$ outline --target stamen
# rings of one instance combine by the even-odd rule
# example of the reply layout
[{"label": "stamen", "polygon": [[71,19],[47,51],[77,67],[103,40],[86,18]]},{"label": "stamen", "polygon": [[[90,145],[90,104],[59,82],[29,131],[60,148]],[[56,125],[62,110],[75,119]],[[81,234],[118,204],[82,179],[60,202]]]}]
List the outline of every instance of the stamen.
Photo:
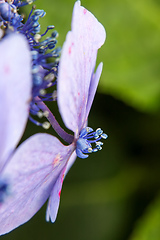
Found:
[{"label": "stamen", "polygon": [[48,26],[44,34],[41,35],[41,37],[45,35],[46,35],[46,34],[50,29],[54,29],[56,27],[52,25],[53,26]]},{"label": "stamen", "polygon": [[[59,60],[60,48],[56,48],[58,33],[54,30],[55,26],[49,25],[44,33],[40,35],[40,28],[39,19],[45,17],[45,11],[40,9],[36,9],[35,5],[33,6],[27,19],[25,23],[23,23],[23,17],[19,13],[17,8],[33,3],[33,0],[28,0],[24,1],[18,0],[9,0],[0,4],[0,22],[1,28],[5,29],[1,31],[1,39],[7,29],[12,29],[12,31],[20,33],[24,35],[28,41],[31,50],[32,62],[32,82],[33,80],[32,89],[32,99],[30,103],[30,115],[29,119],[35,124],[42,127],[46,128],[50,127],[48,122],[41,123],[36,120],[32,116],[44,117],[48,117],[49,113],[45,112],[41,112],[37,105],[43,101],[57,101],[57,96],[56,92],[52,88],[50,94],[48,89],[57,84],[56,80],[58,73]],[[66,139],[69,143],[73,140],[72,136],[65,134],[57,124],[54,123],[56,127],[60,133],[60,135],[66,135]],[[51,32],[50,36],[45,39],[41,40],[50,30]],[[55,58],[52,63],[48,63],[48,58]]]},{"label": "stamen", "polygon": [[56,101],[57,99],[57,92],[58,91],[54,90],[52,95],[53,101]]},{"label": "stamen", "polygon": [[[42,123],[41,123],[34,119],[30,116],[29,117],[30,121],[32,121],[35,125],[40,126],[47,130],[48,129],[50,128],[51,124],[50,123],[46,121]],[[41,119],[41,114],[40,113],[36,115],[39,116]],[[43,117],[43,116],[42,115],[42,117]]]},{"label": "stamen", "polygon": [[34,40],[38,43],[41,38],[41,35],[37,33],[36,35],[35,33]]},{"label": "stamen", "polygon": [[43,111],[44,113],[47,112],[47,116],[46,116],[48,120],[52,126],[53,128],[61,138],[65,141],[70,144],[73,142],[74,138],[75,137],[65,132],[64,129],[63,130],[57,121],[54,116],[49,109],[44,103],[45,102],[39,101],[39,100],[38,96],[36,99],[37,103],[37,107]]},{"label": "stamen", "polygon": [[[106,139],[108,137],[107,134],[103,133],[103,130],[100,128],[99,128],[94,132],[92,128],[88,127],[82,129],[79,135],[79,139],[77,141],[76,146],[76,150],[77,156],[81,158],[85,158],[89,156],[85,153],[97,152],[97,151],[102,149],[103,142],[99,141],[101,139]],[[95,144],[95,148],[92,148],[92,145],[90,145],[94,143]]]},{"label": "stamen", "polygon": [[23,6],[32,4],[35,0],[29,0],[23,1],[23,2],[18,0],[14,0],[14,5],[16,5],[18,7],[23,7]]},{"label": "stamen", "polygon": [[34,119],[30,116],[29,117],[30,121],[34,123],[34,124],[38,126],[42,126],[42,123],[39,122]]},{"label": "stamen", "polygon": [[104,133],[100,136],[104,139],[107,139],[108,135],[107,137],[107,134]]}]

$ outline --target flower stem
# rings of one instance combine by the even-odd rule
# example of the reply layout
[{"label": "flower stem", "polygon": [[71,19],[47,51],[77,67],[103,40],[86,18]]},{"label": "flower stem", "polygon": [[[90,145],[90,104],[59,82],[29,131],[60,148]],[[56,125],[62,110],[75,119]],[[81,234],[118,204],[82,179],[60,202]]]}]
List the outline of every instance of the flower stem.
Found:
[{"label": "flower stem", "polygon": [[61,127],[54,116],[50,110],[42,100],[38,97],[36,97],[36,103],[39,108],[44,112],[46,111],[47,112],[47,116],[46,117],[52,126],[53,128],[60,137],[66,142],[70,144],[73,142],[74,138],[74,136],[70,134],[69,134],[62,128]]}]

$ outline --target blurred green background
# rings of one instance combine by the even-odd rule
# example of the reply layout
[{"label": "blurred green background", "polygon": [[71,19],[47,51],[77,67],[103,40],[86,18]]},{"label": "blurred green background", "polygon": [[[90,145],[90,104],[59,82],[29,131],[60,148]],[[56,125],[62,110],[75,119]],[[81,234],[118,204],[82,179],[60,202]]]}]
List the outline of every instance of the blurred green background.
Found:
[{"label": "blurred green background", "polygon": [[[63,187],[60,207],[57,220],[54,224],[45,222],[46,205],[27,223],[0,239],[32,240],[36,239],[81,240],[160,240],[160,234],[160,125],[160,70],[159,66],[160,48],[160,1],[156,0],[119,0],[83,0],[81,4],[90,10],[104,26],[107,32],[107,39],[105,45],[100,49],[97,62],[104,61],[104,67],[99,86],[89,118],[89,126],[95,128],[101,127],[109,136],[105,143],[102,151],[92,154],[86,159],[77,159],[66,178]],[[43,9],[48,13],[41,21],[43,33],[48,25],[55,25],[59,35],[59,47],[64,43],[66,33],[70,30],[71,18],[74,0],[61,0],[57,1],[49,0],[37,0],[35,3],[38,8]],[[44,131],[29,123],[24,138],[28,137],[36,131]],[[28,6],[22,9],[28,13],[32,7]],[[50,105],[51,109],[55,110],[55,105]]]}]

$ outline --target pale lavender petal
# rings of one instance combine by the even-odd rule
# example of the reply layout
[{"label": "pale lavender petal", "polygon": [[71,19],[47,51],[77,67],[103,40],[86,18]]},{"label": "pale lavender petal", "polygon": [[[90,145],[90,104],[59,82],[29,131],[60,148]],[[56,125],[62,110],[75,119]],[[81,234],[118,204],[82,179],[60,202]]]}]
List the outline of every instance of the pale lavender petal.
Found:
[{"label": "pale lavender petal", "polygon": [[103,65],[102,61],[98,66],[95,74],[93,74],[90,85],[89,90],[88,100],[86,110],[86,118],[88,118],[88,115],[90,111],[90,109],[92,105],[95,95],[99,81],[102,71]]},{"label": "pale lavender petal", "polygon": [[71,156],[67,164],[67,166],[65,172],[65,176],[66,176],[68,172],[74,163],[77,157],[77,155],[75,151],[74,151]]},{"label": "pale lavender petal", "polygon": [[61,191],[64,177],[65,167],[57,179],[52,190],[52,192],[50,197],[48,203],[46,214],[46,221],[52,220],[51,221],[52,223],[55,222],[57,216],[60,200]]},{"label": "pale lavender petal", "polygon": [[[0,160],[0,168],[1,168],[5,160],[18,143],[23,133],[25,126],[28,117],[29,103],[31,96],[31,86],[32,82],[31,75],[31,59],[29,47],[27,41],[23,35],[19,34],[14,34],[14,33],[7,36],[0,41],[0,99],[1,101],[2,98],[4,102],[0,101],[1,108],[0,128],[2,128],[1,143],[3,140],[3,153]],[[5,118],[5,124],[4,121],[4,116]]]},{"label": "pale lavender petal", "polygon": [[4,93],[0,87],[0,114],[1,112],[0,117],[0,137],[1,135],[0,140],[0,167],[1,165],[1,156],[2,156],[5,144],[5,127],[7,119],[6,118],[4,113],[3,115],[4,110],[5,100]]},{"label": "pale lavender petal", "polygon": [[2,177],[8,178],[8,182],[10,183],[10,192],[4,202],[0,207],[0,235],[4,234],[14,229],[29,220],[41,207],[45,202],[51,193],[53,188],[62,172],[65,170],[67,162],[72,153],[74,147],[73,145],[65,146],[55,137],[48,134],[36,134],[31,137],[24,142],[20,145],[12,158],[9,163],[8,162],[5,169],[4,169]]},{"label": "pale lavender petal", "polygon": [[67,35],[66,40],[63,46],[62,51],[59,68],[59,72],[57,85],[58,93],[58,103],[61,115],[66,126],[78,135],[79,132],[83,127],[86,120],[86,108],[88,100],[88,93],[93,72],[95,67],[97,54],[97,50],[101,47],[105,40],[106,36],[105,29],[98,21],[94,16],[94,15],[84,8],[80,6],[80,1],[76,1],[73,12],[72,25],[72,29]]},{"label": "pale lavender petal", "polygon": [[51,222],[55,222],[57,216],[60,200],[61,191],[62,187],[63,181],[69,170],[75,161],[77,156],[75,152],[76,151],[74,151],[69,159],[67,163],[66,168],[64,168],[56,182],[54,186],[50,197],[48,203],[46,215],[46,219],[47,221],[51,220]]}]

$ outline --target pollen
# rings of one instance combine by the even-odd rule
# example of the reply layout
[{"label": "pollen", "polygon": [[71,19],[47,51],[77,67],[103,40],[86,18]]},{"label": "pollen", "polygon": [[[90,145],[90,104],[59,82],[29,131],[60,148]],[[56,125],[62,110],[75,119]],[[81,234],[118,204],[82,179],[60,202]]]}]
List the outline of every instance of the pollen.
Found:
[{"label": "pollen", "polygon": [[41,38],[41,35],[37,33],[36,35],[35,33],[34,40],[38,43]]},{"label": "pollen", "polygon": [[46,94],[46,90],[44,89],[40,89],[39,94],[41,95],[39,96],[44,96]]},{"label": "pollen", "polygon": [[47,130],[48,129],[50,128],[50,123],[46,121],[47,122],[42,123],[42,127]]},{"label": "pollen", "polygon": [[50,116],[49,115],[49,112],[47,110],[43,112],[43,116],[46,117]]},{"label": "pollen", "polygon": [[44,117],[43,116],[43,112],[42,111],[38,111],[40,112],[37,112],[37,116],[40,118]]}]

